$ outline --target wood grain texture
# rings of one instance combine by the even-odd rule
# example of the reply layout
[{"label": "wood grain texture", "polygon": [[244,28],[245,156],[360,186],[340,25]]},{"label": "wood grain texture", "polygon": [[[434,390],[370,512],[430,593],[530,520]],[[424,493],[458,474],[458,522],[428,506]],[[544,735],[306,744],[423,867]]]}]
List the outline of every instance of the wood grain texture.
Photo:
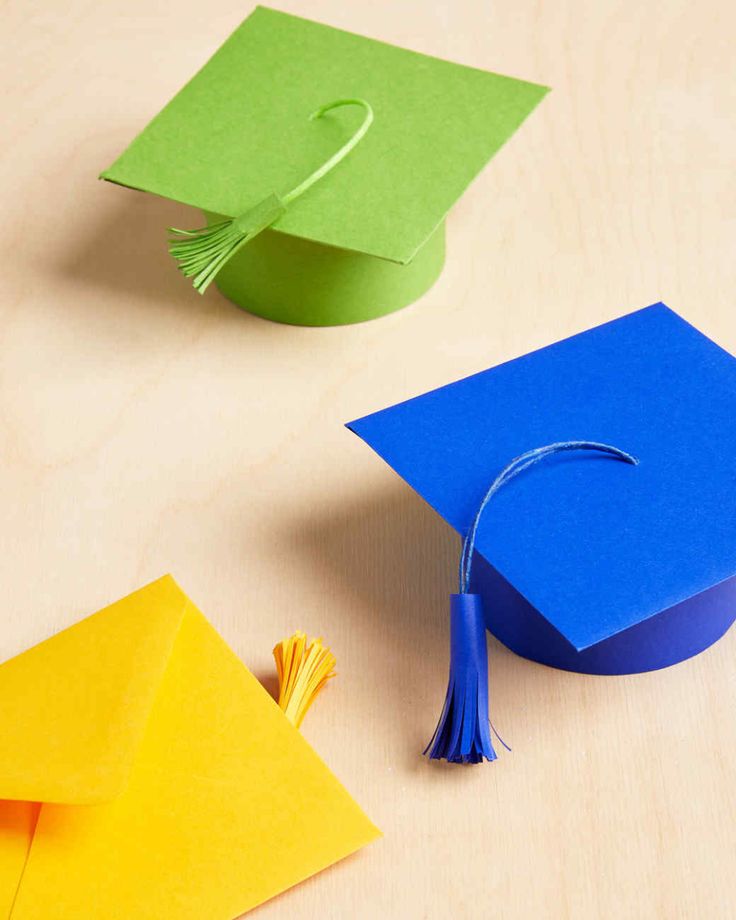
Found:
[{"label": "wood grain texture", "polygon": [[418,757],[444,697],[447,653],[446,607],[458,550],[452,534],[371,452],[343,429],[340,423],[661,299],[736,352],[734,5],[728,0],[697,2],[410,0],[347,4],[338,0],[279,0],[281,8],[429,53],[550,84],[555,90],[479,179],[450,217],[448,263],[438,285],[415,306],[387,318],[346,329],[280,327],[245,315],[212,290],[202,299],[177,275],[165,251],[164,227],[187,222],[187,209],[94,181],[97,175],[251,9],[237,0],[6,0],[0,9],[4,142],[0,151],[0,184],[4,190],[0,340],[0,659],[20,650],[165,572],[172,572],[256,674],[271,677],[273,642],[297,627],[325,635],[337,653],[340,674],[304,722],[305,734],[385,832],[384,840],[256,911],[259,918],[434,920],[438,918],[729,918],[736,915],[735,630],[702,656],[660,673],[612,679],[567,674],[530,663],[491,643],[493,715],[515,752],[478,769],[437,768]]}]

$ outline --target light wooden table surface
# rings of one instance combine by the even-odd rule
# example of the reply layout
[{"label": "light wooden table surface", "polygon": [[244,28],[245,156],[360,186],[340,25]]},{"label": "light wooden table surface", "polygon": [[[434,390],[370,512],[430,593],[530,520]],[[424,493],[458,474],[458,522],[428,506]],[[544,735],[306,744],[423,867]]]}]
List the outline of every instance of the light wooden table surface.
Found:
[{"label": "light wooden table surface", "polygon": [[255,673],[271,679],[273,642],[297,627],[326,636],[338,655],[340,675],[306,720],[304,733],[384,831],[386,838],[258,910],[258,918],[392,918],[723,918],[736,916],[736,675],[736,630],[700,657],[660,673],[609,679],[561,673],[520,659],[491,641],[493,714],[515,751],[482,768],[436,768],[418,756],[438,714],[446,683],[447,607],[458,549],[454,535],[341,423],[663,298],[729,350],[736,352],[734,10],[732,2],[416,0],[279,0],[281,8],[442,57],[546,83],[554,89],[450,216],[447,267],[435,288],[410,309],[364,325],[327,329],[289,328],[252,318],[212,291],[202,299],[177,275],[165,251],[164,227],[187,222],[187,209],[96,181],[96,176],[248,13],[251,4],[224,0],[7,0],[1,6],[3,108],[0,339],[0,658],[8,657],[165,572],[171,571]]}]

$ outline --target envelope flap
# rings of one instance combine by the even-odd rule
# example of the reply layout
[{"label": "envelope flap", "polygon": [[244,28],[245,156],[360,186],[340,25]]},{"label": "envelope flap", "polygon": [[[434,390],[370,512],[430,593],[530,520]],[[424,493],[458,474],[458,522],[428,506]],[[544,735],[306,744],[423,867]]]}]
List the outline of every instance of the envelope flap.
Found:
[{"label": "envelope flap", "polygon": [[26,870],[13,910],[14,920],[230,920],[350,854],[381,834],[261,685],[191,602],[185,613],[123,796],[113,802],[91,808],[43,807]]},{"label": "envelope flap", "polygon": [[187,599],[170,576],[166,576],[86,619],[0,666],[0,799],[77,804],[94,804],[116,798],[125,788],[160,683],[168,663]]}]

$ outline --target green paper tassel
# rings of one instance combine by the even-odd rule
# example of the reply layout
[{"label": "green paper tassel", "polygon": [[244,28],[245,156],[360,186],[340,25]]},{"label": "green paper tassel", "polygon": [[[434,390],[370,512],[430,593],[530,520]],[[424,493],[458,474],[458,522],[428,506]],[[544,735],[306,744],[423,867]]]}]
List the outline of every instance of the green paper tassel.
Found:
[{"label": "green paper tassel", "polygon": [[336,100],[322,106],[310,115],[310,120],[319,119],[332,110],[346,106],[360,106],[365,112],[362,123],[342,147],[303,181],[289,192],[281,196],[272,194],[241,216],[195,230],[183,230],[169,227],[169,232],[177,235],[169,239],[169,252],[178,261],[180,269],[186,277],[193,277],[193,284],[200,294],[204,293],[219,271],[240,248],[274,223],[285,213],[286,207],[298,198],[339,164],[364,136],[373,122],[374,115],[370,104],[362,98]]},{"label": "green paper tassel", "polygon": [[213,225],[193,230],[170,228],[168,232],[179,235],[169,238],[169,251],[179,264],[179,268],[186,277],[193,277],[193,284],[200,294],[204,293],[219,271],[240,248],[274,223],[285,211],[285,205],[277,195],[272,194],[244,214],[236,218],[224,220]]}]

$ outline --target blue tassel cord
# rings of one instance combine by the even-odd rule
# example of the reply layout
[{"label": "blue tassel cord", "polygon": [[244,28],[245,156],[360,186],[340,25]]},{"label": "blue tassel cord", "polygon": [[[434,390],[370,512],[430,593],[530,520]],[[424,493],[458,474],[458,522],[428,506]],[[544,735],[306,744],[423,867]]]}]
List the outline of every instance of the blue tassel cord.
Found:
[{"label": "blue tassel cord", "polygon": [[209,226],[188,231],[170,227],[169,250],[184,275],[193,279],[193,286],[202,295],[219,272],[241,248],[259,234],[276,223],[286,211],[288,205],[297,199],[341,162],[362,139],[373,122],[374,115],[370,104],[363,99],[339,99],[322,106],[310,115],[310,120],[319,119],[331,110],[345,106],[360,106],[365,113],[362,123],[343,146],[300,184],[282,196],[272,194],[238,217],[226,219]]},{"label": "blue tassel cord", "polygon": [[[431,759],[445,760],[452,763],[477,763],[496,760],[497,756],[492,743],[489,706],[488,663],[482,597],[469,593],[476,538],[481,517],[491,499],[500,488],[518,474],[548,457],[562,452],[583,450],[601,452],[627,463],[637,465],[638,459],[615,447],[591,441],[565,441],[527,451],[507,465],[493,482],[481,502],[463,542],[458,575],[459,593],[451,595],[450,612],[450,666],[448,687],[441,716],[431,741],[424,752]],[[510,750],[494,730],[499,741]]]}]

